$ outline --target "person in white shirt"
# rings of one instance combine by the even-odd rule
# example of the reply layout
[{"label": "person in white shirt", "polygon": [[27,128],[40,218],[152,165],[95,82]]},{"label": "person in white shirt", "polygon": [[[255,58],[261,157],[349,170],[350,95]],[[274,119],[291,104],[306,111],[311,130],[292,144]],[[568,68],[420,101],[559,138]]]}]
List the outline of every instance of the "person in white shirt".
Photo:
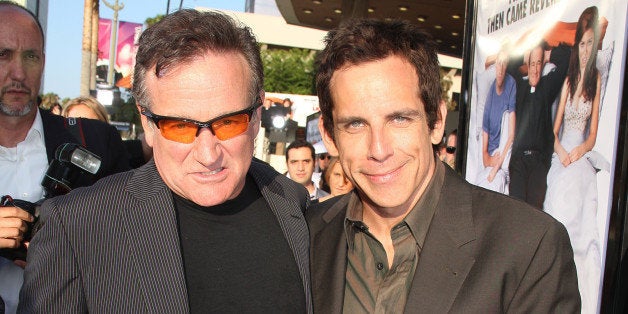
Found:
[{"label": "person in white shirt", "polygon": [[315,185],[312,179],[315,166],[315,150],[311,143],[302,140],[298,140],[291,143],[286,150],[286,160],[289,177],[294,181],[301,184],[308,190],[311,200],[316,200],[329,194]]}]

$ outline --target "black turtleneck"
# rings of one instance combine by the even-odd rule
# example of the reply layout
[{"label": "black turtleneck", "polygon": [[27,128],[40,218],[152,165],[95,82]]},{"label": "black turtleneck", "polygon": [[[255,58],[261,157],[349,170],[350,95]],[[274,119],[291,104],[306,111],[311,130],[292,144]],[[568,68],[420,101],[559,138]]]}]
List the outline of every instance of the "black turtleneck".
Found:
[{"label": "black turtleneck", "polygon": [[245,187],[237,197],[222,204],[209,207],[200,206],[176,195],[174,197],[178,218],[180,239],[191,313],[305,313],[305,299],[302,282],[293,254],[276,219],[252,178],[247,176]]}]

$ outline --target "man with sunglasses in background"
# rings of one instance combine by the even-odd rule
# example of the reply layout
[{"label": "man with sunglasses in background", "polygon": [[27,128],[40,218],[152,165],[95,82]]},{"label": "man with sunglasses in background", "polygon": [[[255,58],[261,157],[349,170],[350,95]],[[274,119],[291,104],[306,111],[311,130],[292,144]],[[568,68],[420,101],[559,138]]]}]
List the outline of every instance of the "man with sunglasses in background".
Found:
[{"label": "man with sunglasses in background", "polygon": [[221,13],[180,10],[164,18],[141,35],[134,75],[133,91],[140,110],[147,143],[153,148],[153,160],[138,169],[102,180],[91,188],[75,191],[72,195],[53,199],[43,205],[44,225],[32,242],[21,300],[24,312],[64,313],[75,312],[136,313],[236,312],[247,313],[311,313],[308,258],[309,242],[303,212],[308,202],[306,190],[263,163],[253,159],[254,141],[260,125],[263,75],[258,46],[250,30]]},{"label": "man with sunglasses in background", "polygon": [[324,174],[329,164],[331,157],[326,151],[317,155],[317,172],[314,173],[319,177],[317,186],[322,190],[330,194],[330,189],[329,184],[326,180]]},{"label": "man with sunglasses in background", "polygon": [[444,159],[445,163],[455,170],[456,168],[456,158],[457,136],[457,129],[451,132],[446,138],[446,146],[445,150],[446,154]]}]

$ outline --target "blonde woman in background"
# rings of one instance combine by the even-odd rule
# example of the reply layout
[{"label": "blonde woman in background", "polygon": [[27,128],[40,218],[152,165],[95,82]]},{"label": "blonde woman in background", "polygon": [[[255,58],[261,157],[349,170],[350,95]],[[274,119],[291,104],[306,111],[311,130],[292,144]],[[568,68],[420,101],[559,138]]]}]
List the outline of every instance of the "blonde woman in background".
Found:
[{"label": "blonde woman in background", "polygon": [[332,197],[349,193],[354,187],[352,183],[348,179],[343,170],[339,161],[338,157],[332,157],[325,171],[324,175],[325,179],[328,183],[330,188],[330,195],[329,195],[318,200],[321,202]]},{"label": "blonde woman in background", "polygon": [[109,118],[106,110],[104,106],[97,100],[91,97],[78,97],[69,101],[64,108],[62,115],[65,117],[79,117],[99,120],[109,124]]},{"label": "blonde woman in background", "polygon": [[[63,111],[63,117],[69,117],[95,119],[106,123],[110,122],[106,109],[99,101],[91,97],[77,97],[68,102]],[[126,149],[130,154],[130,164],[132,168],[137,168],[152,158],[152,148],[146,143],[143,132],[135,139],[128,139],[123,137]]]}]

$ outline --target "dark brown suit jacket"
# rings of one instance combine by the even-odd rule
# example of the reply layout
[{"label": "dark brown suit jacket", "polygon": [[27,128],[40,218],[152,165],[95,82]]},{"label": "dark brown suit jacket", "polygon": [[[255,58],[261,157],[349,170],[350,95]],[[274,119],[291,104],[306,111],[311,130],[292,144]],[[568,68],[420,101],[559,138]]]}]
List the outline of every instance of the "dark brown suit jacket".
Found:
[{"label": "dark brown suit jacket", "polygon": [[[548,215],[522,202],[469,184],[447,167],[439,203],[422,249],[405,310],[408,313],[580,313],[580,302],[573,253],[566,230],[561,224]],[[315,313],[342,313],[347,255],[347,247],[343,223],[350,195],[337,197],[311,207],[305,214],[310,227],[312,286]]]}]

